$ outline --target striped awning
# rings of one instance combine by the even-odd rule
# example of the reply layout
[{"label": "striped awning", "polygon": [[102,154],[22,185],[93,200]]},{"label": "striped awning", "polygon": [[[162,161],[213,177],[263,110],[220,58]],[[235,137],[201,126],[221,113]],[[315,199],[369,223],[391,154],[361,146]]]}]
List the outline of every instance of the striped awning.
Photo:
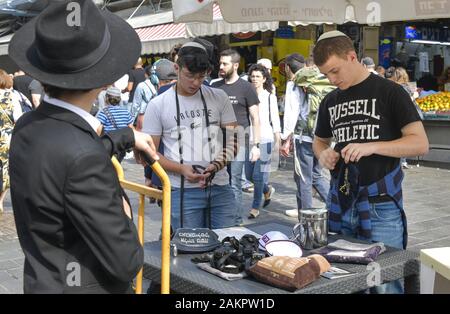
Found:
[{"label": "striped awning", "polygon": [[141,39],[142,45],[142,54],[148,54],[168,53],[174,45],[186,42],[191,39],[197,37],[236,33],[242,32],[244,33],[248,32],[265,31],[270,30],[275,31],[279,27],[279,22],[241,23],[232,24],[224,21],[219,7],[215,4],[212,9],[213,13],[213,19],[212,23],[167,23],[159,25],[154,25],[135,29]]},{"label": "striped awning", "polygon": [[[169,52],[174,45],[185,42],[194,37],[204,35],[202,34],[195,34],[198,32],[190,30],[190,25],[186,25],[185,23],[164,23],[166,24],[148,26],[135,29],[142,43],[142,53],[153,53],[151,54],[165,53]],[[213,14],[214,20],[222,20],[222,15],[219,6],[214,5],[213,10]],[[150,21],[149,17],[146,18]],[[140,17],[141,20],[144,17]],[[166,13],[162,13],[161,15]]]},{"label": "striped awning", "polygon": [[186,31],[186,27],[184,23],[175,24],[170,22],[170,24],[166,24],[147,27],[135,29],[141,41],[142,45],[142,52],[155,54],[162,53],[166,53],[170,51],[173,46],[179,43],[183,43],[187,40]]}]

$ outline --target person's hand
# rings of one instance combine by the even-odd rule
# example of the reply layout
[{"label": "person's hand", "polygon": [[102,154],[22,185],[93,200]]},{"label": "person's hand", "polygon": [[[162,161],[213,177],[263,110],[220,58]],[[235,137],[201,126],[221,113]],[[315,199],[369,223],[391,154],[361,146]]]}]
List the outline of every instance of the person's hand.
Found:
[{"label": "person's hand", "polygon": [[124,211],[127,216],[128,216],[130,220],[131,218],[131,209],[128,203],[125,198],[125,197],[122,196],[123,204]]},{"label": "person's hand", "polygon": [[353,144],[349,144],[341,151],[341,155],[345,162],[346,163],[353,162],[357,162],[363,157],[369,156],[375,153],[376,144],[374,143],[351,143]]},{"label": "person's hand", "polygon": [[206,188],[208,185],[208,178],[210,178],[213,173],[217,172],[217,168],[213,164],[209,164],[205,169],[203,172],[203,177],[199,182],[200,188]]},{"label": "person's hand", "polygon": [[329,147],[321,152],[319,159],[319,162],[321,166],[329,170],[333,170],[336,164],[339,160],[340,156],[333,148]]},{"label": "person's hand", "polygon": [[205,174],[200,174],[195,171],[192,167],[191,165],[182,164],[180,174],[184,176],[188,182],[193,183],[197,183],[204,179]]},{"label": "person's hand", "polygon": [[139,114],[137,117],[136,130],[141,131],[143,126],[144,115],[143,114]]},{"label": "person's hand", "polygon": [[282,145],[280,149],[280,152],[283,157],[289,157],[290,148],[291,144],[291,141],[289,137]]},{"label": "person's hand", "polygon": [[[133,129],[135,141],[135,150],[142,151],[140,152],[146,153],[152,157],[155,161],[159,160],[159,157],[156,149],[152,139],[150,135],[134,130]],[[145,163],[141,155],[135,151],[135,157],[137,162],[145,165]]]},{"label": "person's hand", "polygon": [[260,157],[260,149],[258,147],[254,146],[253,146],[250,152],[250,161],[252,162],[256,162]]},{"label": "person's hand", "polygon": [[278,133],[274,133],[274,142],[272,148],[272,152],[278,152],[280,151],[281,143],[281,138],[279,133],[277,132]]},{"label": "person's hand", "polygon": [[279,139],[275,139],[274,144],[272,149],[272,153],[279,153],[281,150],[281,139],[277,138]]}]

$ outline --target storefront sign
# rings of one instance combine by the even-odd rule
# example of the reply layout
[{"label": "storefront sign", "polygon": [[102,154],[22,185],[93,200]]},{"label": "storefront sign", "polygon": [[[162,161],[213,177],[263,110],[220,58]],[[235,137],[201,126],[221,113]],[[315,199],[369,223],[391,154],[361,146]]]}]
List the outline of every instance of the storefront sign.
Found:
[{"label": "storefront sign", "polygon": [[262,37],[261,32],[249,32],[245,33],[238,33],[230,34],[229,45],[229,46],[233,47],[238,46],[247,46],[258,45],[262,44]]},{"label": "storefront sign", "polygon": [[450,12],[450,0],[415,0],[416,11],[416,15],[419,16],[425,15],[440,14],[443,12]]},{"label": "storefront sign", "polygon": [[424,40],[435,41],[446,42],[450,42],[450,28],[443,28],[438,25],[425,24],[423,25],[410,25],[405,28],[405,38],[410,39]]}]

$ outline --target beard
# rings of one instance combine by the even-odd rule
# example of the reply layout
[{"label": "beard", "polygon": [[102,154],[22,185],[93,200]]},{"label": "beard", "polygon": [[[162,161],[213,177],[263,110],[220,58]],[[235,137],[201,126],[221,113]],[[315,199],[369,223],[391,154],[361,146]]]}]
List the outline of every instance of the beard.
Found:
[{"label": "beard", "polygon": [[231,78],[234,72],[233,69],[229,69],[231,70],[225,72],[224,74],[220,74],[220,75],[223,79],[227,80]]}]

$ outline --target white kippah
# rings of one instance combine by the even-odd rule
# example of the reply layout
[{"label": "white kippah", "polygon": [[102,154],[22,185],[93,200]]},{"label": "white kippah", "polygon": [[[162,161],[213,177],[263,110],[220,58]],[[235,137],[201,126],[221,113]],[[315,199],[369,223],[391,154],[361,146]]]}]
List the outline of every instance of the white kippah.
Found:
[{"label": "white kippah", "polygon": [[338,37],[346,37],[350,39],[349,36],[348,36],[342,32],[335,30],[334,30],[322,34],[317,41],[317,43],[321,41],[321,40],[333,38]]}]

